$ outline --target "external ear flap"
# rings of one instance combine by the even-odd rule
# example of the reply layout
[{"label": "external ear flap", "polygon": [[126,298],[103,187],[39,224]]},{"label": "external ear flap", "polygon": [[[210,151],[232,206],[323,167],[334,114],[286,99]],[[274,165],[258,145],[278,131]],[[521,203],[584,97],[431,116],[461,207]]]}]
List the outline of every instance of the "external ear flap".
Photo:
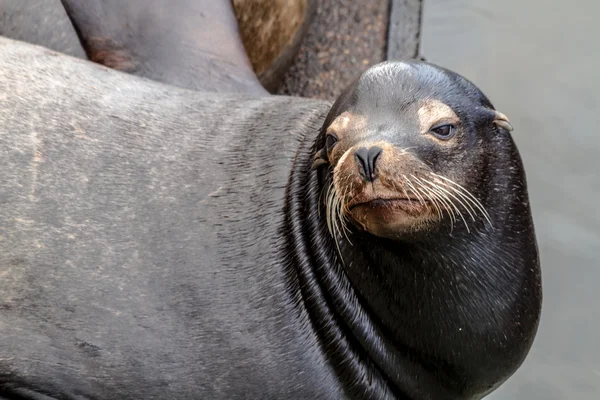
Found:
[{"label": "external ear flap", "polygon": [[328,164],[327,155],[325,148],[323,148],[315,154],[313,163],[311,169],[315,170],[324,165]]},{"label": "external ear flap", "polygon": [[512,132],[513,128],[508,119],[506,115],[500,112],[496,111],[495,112],[495,117],[493,122],[500,127],[508,131],[508,132]]}]

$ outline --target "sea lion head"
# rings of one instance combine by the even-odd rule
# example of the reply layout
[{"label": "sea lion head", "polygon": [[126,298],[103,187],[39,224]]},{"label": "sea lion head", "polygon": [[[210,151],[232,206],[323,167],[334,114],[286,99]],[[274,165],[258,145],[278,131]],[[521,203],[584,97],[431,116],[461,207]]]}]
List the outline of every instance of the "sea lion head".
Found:
[{"label": "sea lion head", "polygon": [[425,232],[458,228],[469,231],[485,224],[492,225],[492,221],[482,197],[487,190],[486,162],[495,146],[490,143],[508,134],[512,128],[506,116],[495,110],[487,98],[471,83],[459,75],[424,62],[385,62],[369,69],[342,94],[334,104],[324,124],[316,144],[313,168],[328,167],[331,179],[326,204],[329,230],[342,230],[345,221],[351,221],[355,226],[378,237],[396,239]]}]

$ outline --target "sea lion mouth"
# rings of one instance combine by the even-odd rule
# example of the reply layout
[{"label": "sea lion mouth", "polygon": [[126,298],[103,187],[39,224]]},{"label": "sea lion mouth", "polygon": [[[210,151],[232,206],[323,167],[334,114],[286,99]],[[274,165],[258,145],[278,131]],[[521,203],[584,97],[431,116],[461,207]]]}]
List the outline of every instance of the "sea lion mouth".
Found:
[{"label": "sea lion mouth", "polygon": [[371,195],[361,194],[354,197],[348,204],[346,209],[347,215],[351,221],[365,230],[377,236],[386,237],[395,237],[404,232],[416,230],[436,216],[432,210],[433,206],[428,200],[402,195],[379,196],[368,193]]},{"label": "sea lion mouth", "polygon": [[415,208],[413,207],[418,206],[422,207],[428,202],[422,199],[406,197],[397,197],[387,198],[375,197],[377,198],[353,200],[349,202],[348,207],[348,211],[352,211],[354,209],[358,207],[379,208]]}]

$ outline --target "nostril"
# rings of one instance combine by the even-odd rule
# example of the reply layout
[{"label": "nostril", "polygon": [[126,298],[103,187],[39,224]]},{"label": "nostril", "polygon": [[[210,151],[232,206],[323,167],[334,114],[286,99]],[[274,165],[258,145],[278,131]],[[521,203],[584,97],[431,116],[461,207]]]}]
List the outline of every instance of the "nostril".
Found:
[{"label": "nostril", "polygon": [[369,180],[374,180],[377,175],[376,166],[376,164],[383,150],[382,148],[377,146],[372,146],[368,151],[368,155],[367,159],[371,175]]},{"label": "nostril", "polygon": [[371,182],[377,177],[376,168],[376,164],[383,150],[383,149],[377,146],[374,146],[369,149],[362,147],[355,151],[355,156],[359,164],[359,168],[361,168],[361,171],[367,182]]},{"label": "nostril", "polygon": [[359,167],[363,170],[360,172],[362,172],[367,180],[369,180],[370,172],[370,170],[368,160],[368,151],[365,147],[361,147],[355,151],[355,156],[359,164]]}]

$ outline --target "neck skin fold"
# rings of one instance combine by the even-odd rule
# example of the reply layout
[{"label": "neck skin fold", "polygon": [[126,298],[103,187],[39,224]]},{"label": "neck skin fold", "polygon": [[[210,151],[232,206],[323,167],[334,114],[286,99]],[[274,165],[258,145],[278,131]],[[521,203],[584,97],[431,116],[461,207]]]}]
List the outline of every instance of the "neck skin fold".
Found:
[{"label": "neck skin fold", "polygon": [[[440,242],[440,234],[435,233],[412,242],[391,242],[354,229],[349,241],[339,238],[337,245],[326,227],[322,190],[328,184],[326,168],[311,171],[312,155],[311,143],[305,139],[295,161],[286,200],[286,233],[289,238],[289,281],[300,305],[306,309],[315,333],[319,338],[323,349],[350,398],[461,399],[478,399],[499,385],[520,365],[531,343],[531,326],[537,327],[536,292],[523,295],[537,277],[521,274],[521,260],[516,260],[512,268],[510,252],[489,244],[497,242],[483,228],[467,238],[456,232],[450,240],[445,233],[445,246],[431,246]],[[515,323],[515,315],[525,320],[525,324]]]},{"label": "neck skin fold", "polygon": [[[350,397],[377,398],[455,398],[452,394],[438,384],[438,380],[418,363],[407,358],[385,338],[385,334],[363,306],[344,270],[334,242],[326,227],[323,210],[319,210],[322,191],[318,171],[312,171],[309,144],[305,142],[297,157],[293,170],[287,198],[286,225],[291,238],[289,251],[292,256],[293,271],[290,271],[292,285],[296,287],[310,317],[314,330],[320,338],[324,351],[328,356]],[[403,370],[412,372],[404,374]]]}]

